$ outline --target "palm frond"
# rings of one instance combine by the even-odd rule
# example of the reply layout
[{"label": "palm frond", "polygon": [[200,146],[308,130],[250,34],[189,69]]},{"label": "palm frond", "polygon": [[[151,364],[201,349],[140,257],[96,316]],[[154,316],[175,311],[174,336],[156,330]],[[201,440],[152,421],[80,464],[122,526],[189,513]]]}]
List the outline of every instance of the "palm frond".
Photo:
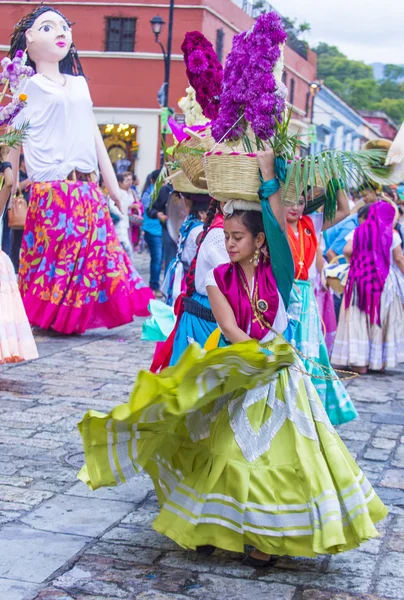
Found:
[{"label": "palm frond", "polygon": [[287,164],[286,170],[285,187],[285,193],[288,191],[295,167],[295,162],[292,161]]},{"label": "palm frond", "polygon": [[319,153],[312,153],[302,157],[289,158],[288,162],[284,193],[286,193],[294,173],[294,179],[296,186],[296,201],[303,190],[307,198],[307,191],[309,186],[312,188],[316,187],[316,181],[320,179],[324,190],[328,192],[328,197],[335,197],[337,189],[335,182],[330,184],[334,180],[342,180],[347,189],[354,183],[358,185],[370,180],[373,174],[385,178],[386,185],[389,181],[389,167],[384,167],[387,151],[378,149],[371,149],[356,152],[336,150],[326,150]]},{"label": "palm frond", "polygon": [[206,149],[196,148],[192,148],[182,144],[180,144],[175,148],[174,155],[177,155],[182,154],[187,155],[202,156],[206,153]]},{"label": "palm frond", "polygon": [[150,209],[156,201],[166,178],[167,178],[168,174],[167,167],[163,166],[155,183],[151,194],[151,201],[149,207]]},{"label": "palm frond", "polygon": [[300,161],[296,163],[295,176],[295,184],[296,190],[301,190],[301,183],[300,185],[301,179],[302,165],[301,161]]},{"label": "palm frond", "polygon": [[305,182],[304,188],[304,195],[306,199],[308,196],[308,187],[309,177],[309,158],[307,155],[304,159],[303,166],[303,182]]},{"label": "palm frond", "polygon": [[29,127],[29,121],[23,123],[19,129],[16,129],[2,135],[0,135],[0,144],[5,145],[11,148],[15,148],[20,147],[26,137]]},{"label": "palm frond", "polygon": [[327,188],[327,180],[325,171],[324,166],[324,157],[323,153],[319,155],[317,160],[318,172],[323,186],[326,191]]}]

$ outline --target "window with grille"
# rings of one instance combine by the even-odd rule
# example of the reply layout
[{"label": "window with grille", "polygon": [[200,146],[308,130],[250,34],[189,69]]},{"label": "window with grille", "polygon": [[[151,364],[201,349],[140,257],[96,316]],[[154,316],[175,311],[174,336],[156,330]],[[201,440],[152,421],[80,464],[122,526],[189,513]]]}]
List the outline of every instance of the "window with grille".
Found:
[{"label": "window with grille", "polygon": [[292,106],[294,104],[295,86],[295,80],[292,78],[290,82],[290,96],[289,101]]},{"label": "window with grille", "polygon": [[283,71],[282,76],[282,82],[283,82],[286,87],[287,85],[287,75],[286,71]]},{"label": "window with grille", "polygon": [[223,29],[219,29],[217,30],[216,41],[216,53],[219,60],[222,64],[223,59],[224,47],[224,31]]},{"label": "window with grille", "polygon": [[105,50],[112,52],[133,52],[135,44],[136,18],[107,17],[106,37]]}]

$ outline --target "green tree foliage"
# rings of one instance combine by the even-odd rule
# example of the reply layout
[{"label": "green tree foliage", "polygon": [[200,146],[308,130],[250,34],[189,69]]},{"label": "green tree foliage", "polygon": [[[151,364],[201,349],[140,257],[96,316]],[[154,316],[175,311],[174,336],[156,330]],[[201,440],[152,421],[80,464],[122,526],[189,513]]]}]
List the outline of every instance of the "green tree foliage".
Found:
[{"label": "green tree foliage", "polygon": [[391,64],[387,64],[384,66],[384,70],[383,74],[385,79],[392,81],[396,81],[400,79],[400,78],[404,78],[404,66],[402,65]]},{"label": "green tree foliage", "polygon": [[324,80],[325,84],[356,110],[381,110],[385,112],[399,124],[404,120],[404,83],[399,80],[404,77],[404,67],[392,64],[385,65],[383,79],[379,81],[375,79],[372,67],[361,61],[350,60],[334,46],[321,42],[314,50],[317,54],[317,75],[320,80]]},{"label": "green tree foliage", "polygon": [[376,103],[372,106],[372,109],[377,110],[383,111],[391,117],[397,124],[401,124],[404,119],[404,98],[399,99],[384,98],[380,102]]}]

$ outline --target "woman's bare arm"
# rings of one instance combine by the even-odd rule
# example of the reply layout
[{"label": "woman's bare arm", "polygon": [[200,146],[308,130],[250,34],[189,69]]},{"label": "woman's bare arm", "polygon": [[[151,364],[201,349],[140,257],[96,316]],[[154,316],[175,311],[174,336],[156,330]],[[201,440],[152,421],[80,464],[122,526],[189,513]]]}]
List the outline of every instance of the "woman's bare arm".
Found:
[{"label": "woman's bare arm", "polygon": [[0,191],[0,216],[2,215],[5,205],[11,193],[13,185],[13,175],[12,171],[9,167],[4,170],[4,180],[3,185]]},{"label": "woman's bare arm", "polygon": [[329,221],[325,220],[322,229],[323,231],[335,225],[344,219],[350,214],[348,198],[344,190],[338,190],[337,195],[337,205],[336,214],[333,220]]},{"label": "woman's bare arm", "polygon": [[226,338],[232,343],[244,342],[251,339],[247,334],[238,327],[233,310],[225,297],[216,286],[207,286],[208,295],[212,311],[220,329]]},{"label": "woman's bare arm", "polygon": [[[275,167],[275,157],[272,149],[267,149],[269,150],[257,152],[257,161],[264,181],[269,181],[276,178]],[[281,228],[284,233],[287,229],[284,203],[282,203],[280,189],[268,198],[272,211]]]},{"label": "woman's bare arm", "polygon": [[404,275],[404,255],[402,250],[401,245],[394,248],[393,253],[393,259],[395,263],[398,267],[403,275]]},{"label": "woman's bare arm", "polygon": [[352,240],[349,240],[345,246],[343,252],[344,255],[347,260],[349,261],[352,255],[353,249],[353,244]]},{"label": "woman's bare arm", "polygon": [[94,116],[94,132],[96,145],[97,159],[103,179],[109,195],[120,211],[123,212],[119,198],[119,190],[120,190],[116,175],[103,140],[97,123]]}]

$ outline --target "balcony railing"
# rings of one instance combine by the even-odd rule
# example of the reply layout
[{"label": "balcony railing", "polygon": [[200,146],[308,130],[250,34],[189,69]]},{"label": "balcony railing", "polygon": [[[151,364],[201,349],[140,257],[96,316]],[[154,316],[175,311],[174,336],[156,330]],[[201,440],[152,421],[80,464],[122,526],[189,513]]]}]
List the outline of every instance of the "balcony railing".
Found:
[{"label": "balcony railing", "polygon": [[[270,3],[265,0],[232,0],[235,4],[251,17],[254,18],[258,17],[263,12],[268,12],[273,11],[278,12]],[[284,17],[280,15],[284,19],[284,23],[287,27],[288,38],[287,45],[300,55],[303,58],[307,60],[307,49],[308,47],[307,43],[299,39],[297,33],[290,24],[286,24]]]},{"label": "balcony railing", "polygon": [[259,16],[262,11],[269,12],[275,10],[271,4],[265,0],[232,0],[235,4],[250,16],[254,18]]}]

